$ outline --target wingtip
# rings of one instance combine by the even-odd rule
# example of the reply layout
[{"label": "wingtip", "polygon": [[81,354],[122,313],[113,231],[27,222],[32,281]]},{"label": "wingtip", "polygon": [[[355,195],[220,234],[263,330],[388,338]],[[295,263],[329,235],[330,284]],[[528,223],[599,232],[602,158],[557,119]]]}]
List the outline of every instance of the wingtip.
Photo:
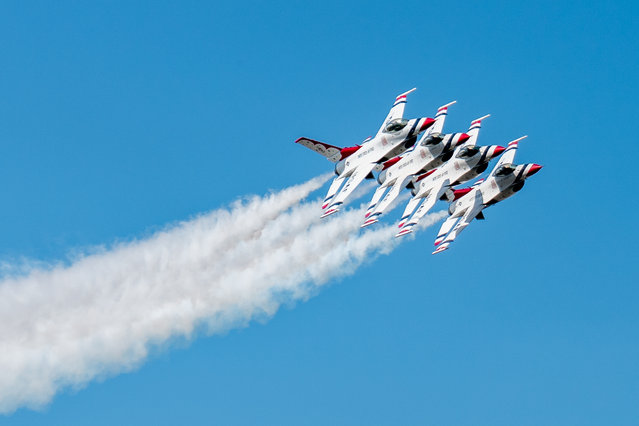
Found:
[{"label": "wingtip", "polygon": [[337,208],[331,208],[323,213],[320,218],[324,218],[338,212],[340,210]]},{"label": "wingtip", "polygon": [[394,236],[397,238],[398,238],[406,235],[413,232],[412,231],[411,229],[403,229]]},{"label": "wingtip", "polygon": [[368,220],[363,223],[360,227],[363,228],[367,227],[374,224],[378,222],[378,220],[374,219],[372,220]]},{"label": "wingtip", "polygon": [[448,245],[442,245],[432,252],[433,256],[435,254],[440,253],[448,249]]}]

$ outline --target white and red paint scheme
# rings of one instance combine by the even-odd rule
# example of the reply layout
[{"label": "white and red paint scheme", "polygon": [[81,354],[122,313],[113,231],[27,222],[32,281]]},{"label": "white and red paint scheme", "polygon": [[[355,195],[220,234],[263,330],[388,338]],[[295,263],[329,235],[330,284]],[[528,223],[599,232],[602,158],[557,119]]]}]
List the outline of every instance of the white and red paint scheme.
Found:
[{"label": "white and red paint scheme", "polygon": [[323,212],[322,217],[336,213],[355,188],[367,177],[373,177],[372,171],[382,171],[385,162],[401,154],[414,144],[419,134],[433,125],[436,120],[427,117],[408,120],[403,118],[407,95],[417,89],[411,89],[397,97],[390,111],[376,135],[364,141],[361,145],[347,148],[342,148],[305,138],[300,138],[296,142],[321,154],[331,161],[336,163],[335,170],[337,176],[332,183],[322,205]]},{"label": "white and red paint scheme", "polygon": [[384,163],[383,168],[377,179],[380,184],[369,204],[362,227],[374,224],[384,212],[389,211],[392,204],[397,198],[402,190],[410,184],[414,176],[426,173],[439,166],[449,159],[457,146],[469,140],[471,136],[465,133],[442,134],[449,106],[457,102],[453,101],[439,108],[435,117],[435,123],[423,134],[418,142],[400,157],[396,157]]},{"label": "white and red paint scheme", "polygon": [[470,181],[478,176],[486,170],[490,160],[500,155],[506,148],[497,145],[485,146],[477,146],[477,141],[482,121],[490,116],[487,115],[472,121],[468,132],[471,136],[467,142],[457,148],[448,162],[430,174],[418,176],[414,179],[412,192],[413,197],[406,206],[399,223],[400,231],[396,236],[403,236],[411,232],[425,214],[432,209],[438,200],[452,201],[452,186]]},{"label": "white and red paint scheme", "polygon": [[483,210],[487,207],[509,198],[523,188],[526,179],[539,171],[543,167],[533,163],[518,165],[513,163],[518,144],[522,137],[509,143],[495,167],[486,179],[478,182],[469,190],[458,190],[453,192],[453,201],[449,207],[449,218],[442,224],[435,242],[437,248],[432,254],[439,253],[447,249],[463,229],[467,227],[474,218],[484,219]]}]

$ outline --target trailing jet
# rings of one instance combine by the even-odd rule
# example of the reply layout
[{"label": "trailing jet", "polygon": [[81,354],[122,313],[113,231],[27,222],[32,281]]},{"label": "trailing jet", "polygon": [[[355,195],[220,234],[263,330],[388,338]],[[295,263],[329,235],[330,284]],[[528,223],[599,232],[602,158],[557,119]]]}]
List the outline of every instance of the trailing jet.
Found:
[{"label": "trailing jet", "polygon": [[414,179],[413,197],[409,202],[400,220],[399,226],[401,230],[396,236],[407,235],[421,219],[435,204],[439,200],[453,201],[452,186],[466,182],[475,178],[486,170],[491,159],[501,154],[506,148],[497,145],[481,146],[476,145],[482,121],[490,115],[487,115],[471,122],[468,132],[471,136],[468,142],[458,147],[449,161],[441,167],[429,174],[424,174]]},{"label": "trailing jet", "polygon": [[442,134],[448,108],[457,101],[453,101],[439,108],[435,117],[435,123],[423,134],[418,143],[399,157],[393,158],[383,163],[381,171],[377,179],[380,185],[375,192],[367,210],[363,227],[376,223],[381,215],[388,210],[392,203],[399,195],[402,189],[409,185],[414,175],[427,172],[439,166],[450,158],[455,148],[468,140],[471,136],[465,133]]},{"label": "trailing jet", "polygon": [[520,138],[510,143],[489,176],[484,181],[479,181],[472,187],[453,191],[454,202],[449,205],[449,217],[443,224],[435,241],[436,249],[433,254],[441,252],[447,249],[461,231],[466,228],[474,218],[484,219],[483,213],[484,209],[513,195],[523,188],[526,179],[539,171],[543,166],[531,163],[520,165],[513,164],[514,159]]},{"label": "trailing jet", "polygon": [[421,118],[408,120],[403,118],[407,95],[413,92],[415,88],[398,96],[384,122],[375,136],[366,140],[362,144],[351,147],[342,148],[305,138],[300,138],[296,142],[321,154],[331,161],[336,163],[335,170],[337,176],[332,183],[322,205],[323,217],[337,212],[346,199],[365,178],[374,178],[372,171],[382,171],[383,163],[394,157],[399,155],[414,144],[419,134],[434,124],[435,120],[431,118]]}]

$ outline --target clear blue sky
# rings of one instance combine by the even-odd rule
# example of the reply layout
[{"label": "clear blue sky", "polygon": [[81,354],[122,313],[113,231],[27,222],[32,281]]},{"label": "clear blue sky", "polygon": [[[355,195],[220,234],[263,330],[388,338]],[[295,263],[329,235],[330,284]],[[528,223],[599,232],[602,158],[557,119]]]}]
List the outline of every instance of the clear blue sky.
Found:
[{"label": "clear blue sky", "polygon": [[41,413],[22,409],[0,422],[23,425],[148,424],[300,425],[353,424],[554,425],[636,424],[639,417],[639,285],[636,179],[639,63],[638,2],[629,2],[339,2],[212,2],[13,2],[0,5],[0,260],[26,258],[55,261],[80,248],[146,235],[159,227],[226,204],[241,195],[282,188],[327,171],[331,164],[292,142],[302,134],[339,145],[356,144],[378,128],[396,94],[417,85],[405,112],[410,116],[433,115],[437,106],[455,99],[445,129],[464,130],[471,119],[490,113],[480,136],[482,144],[506,142],[524,134],[517,160],[545,165],[516,197],[486,211],[486,221],[472,224],[446,254],[430,256],[436,226],[302,304],[281,310],[271,321],[157,352],[141,369],[60,394]]}]

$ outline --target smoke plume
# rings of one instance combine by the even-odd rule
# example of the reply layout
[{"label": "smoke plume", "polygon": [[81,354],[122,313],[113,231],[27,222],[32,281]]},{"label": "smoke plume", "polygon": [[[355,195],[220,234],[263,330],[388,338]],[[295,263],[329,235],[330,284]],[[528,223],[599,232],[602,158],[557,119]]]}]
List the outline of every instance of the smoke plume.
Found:
[{"label": "smoke plume", "polygon": [[[5,274],[0,283],[0,412],[9,413],[22,406],[37,408],[49,402],[60,389],[82,386],[93,379],[117,374],[139,366],[153,348],[174,338],[191,338],[196,331],[209,334],[247,325],[251,320],[267,318],[275,314],[282,303],[307,299],[331,279],[351,274],[362,262],[391,251],[398,242],[393,236],[397,228],[390,225],[360,232],[364,208],[348,210],[320,221],[318,203],[302,201],[327,180],[329,176],[322,176],[270,195],[240,200],[232,205],[172,226],[144,239],[120,244],[84,255],[66,264],[38,265],[16,274]],[[444,216],[440,211],[424,218],[424,224],[431,224]]]}]

